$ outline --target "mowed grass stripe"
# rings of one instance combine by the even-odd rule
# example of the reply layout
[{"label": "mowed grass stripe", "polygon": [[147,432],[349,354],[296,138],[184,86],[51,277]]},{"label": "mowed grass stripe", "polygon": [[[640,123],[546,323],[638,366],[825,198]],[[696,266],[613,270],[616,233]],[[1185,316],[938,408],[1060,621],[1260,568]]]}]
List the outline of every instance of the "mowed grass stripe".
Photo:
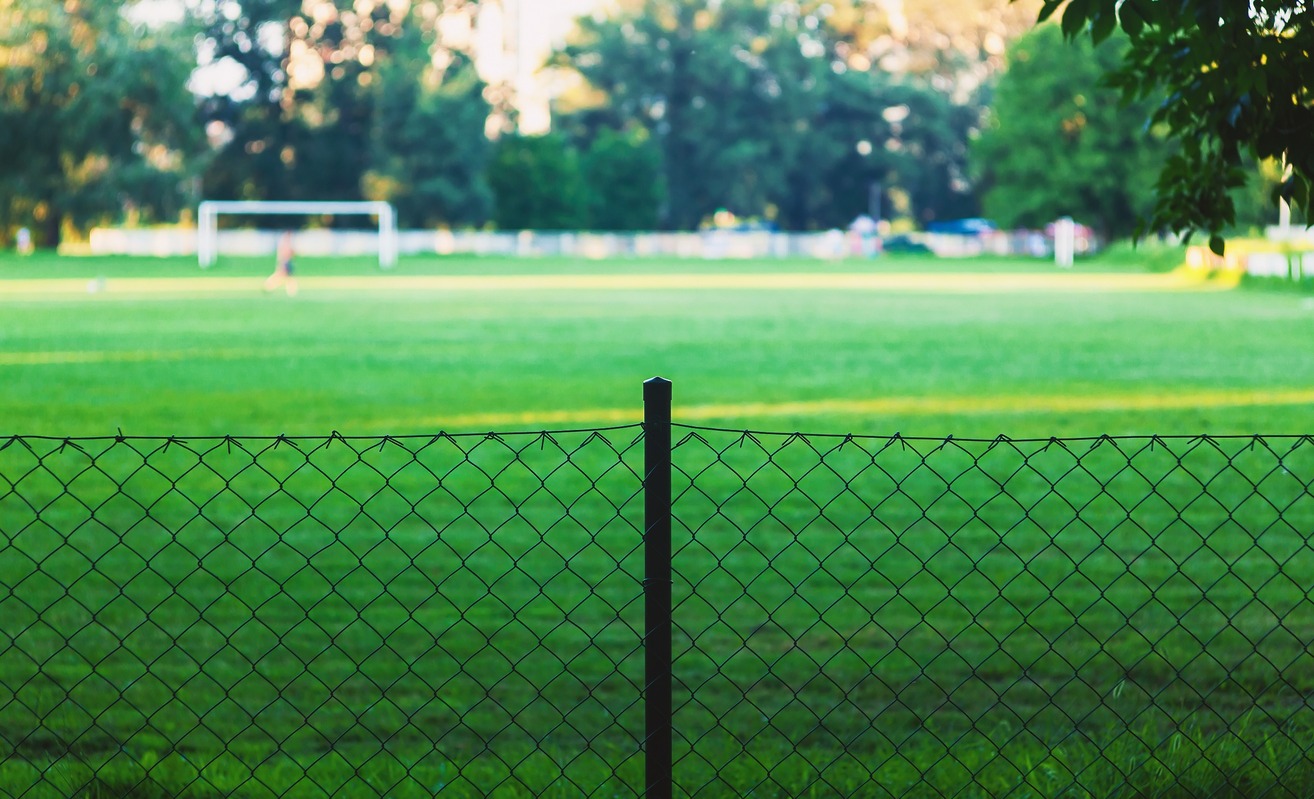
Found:
[{"label": "mowed grass stripe", "polygon": [[[1282,406],[1314,404],[1314,389],[1290,390],[1205,390],[1156,394],[1051,395],[952,397],[895,397],[868,399],[839,399],[772,403],[764,402],[687,405],[676,404],[673,410],[674,421],[687,423],[766,418],[839,415],[904,416],[931,416],[1053,412],[1143,411],[1254,406]],[[599,408],[540,412],[462,414],[430,417],[417,422],[422,426],[453,430],[480,429],[533,425],[574,425],[639,422],[635,409]]]},{"label": "mowed grass stripe", "polygon": [[194,350],[73,351],[48,351],[0,352],[0,366],[45,366],[78,364],[178,362],[198,360],[241,360],[262,357],[285,357],[285,353],[244,349],[216,349]]},{"label": "mowed grass stripe", "polygon": [[[468,291],[554,291],[713,290],[822,290],[978,294],[1038,292],[1063,293],[1227,290],[1233,286],[1224,281],[1211,281],[1197,273],[1181,270],[1166,274],[1052,273],[983,274],[963,272],[862,274],[829,273],[671,274],[577,274],[466,276],[417,276],[387,275],[340,277],[301,276],[299,282],[303,291],[455,292]],[[97,295],[196,297],[250,294],[261,290],[260,278],[197,276],[170,278],[108,278],[102,282],[79,279],[39,279],[0,281],[0,299],[30,299],[48,296]]]}]

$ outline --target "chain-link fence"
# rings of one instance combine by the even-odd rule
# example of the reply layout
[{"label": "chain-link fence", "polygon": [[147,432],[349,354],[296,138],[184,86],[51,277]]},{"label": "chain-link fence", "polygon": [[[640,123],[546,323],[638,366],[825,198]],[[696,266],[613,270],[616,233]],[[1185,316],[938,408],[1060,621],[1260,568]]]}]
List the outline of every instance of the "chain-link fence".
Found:
[{"label": "chain-link fence", "polygon": [[753,434],[690,428],[675,431],[675,781],[691,795],[1005,797],[1207,797],[1309,796],[1314,775],[1314,496],[1314,441],[1307,438],[1100,438],[1087,440],[975,441]]},{"label": "chain-link fence", "polygon": [[[577,432],[367,439],[8,439],[0,448],[0,796],[697,796],[1307,796],[1314,778],[1314,495],[1314,440],[1292,437],[974,441],[752,433],[689,427],[639,426]],[[668,580],[644,551],[669,529]],[[665,585],[672,609],[664,629],[650,614]]]},{"label": "chain-link fence", "polygon": [[0,796],[334,796],[633,795],[641,730],[642,533],[633,520],[642,482],[629,463],[642,432],[637,427],[575,433],[367,439],[10,439],[0,455]]}]

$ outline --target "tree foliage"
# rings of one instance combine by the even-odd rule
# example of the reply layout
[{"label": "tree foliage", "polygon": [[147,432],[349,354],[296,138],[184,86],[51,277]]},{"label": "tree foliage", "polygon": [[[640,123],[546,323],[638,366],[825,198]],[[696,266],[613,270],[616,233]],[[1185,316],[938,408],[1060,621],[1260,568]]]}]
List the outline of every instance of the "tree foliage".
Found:
[{"label": "tree foliage", "polygon": [[482,128],[489,106],[465,48],[441,40],[438,21],[445,13],[467,13],[474,4],[466,0],[402,3],[383,0],[218,0],[197,7],[204,23],[203,61],[237,67],[246,79],[240,90],[208,97],[205,106],[209,119],[223,127],[225,141],[205,179],[209,196],[272,199],[379,197],[397,201],[402,220],[412,224],[481,223],[492,203],[482,173],[489,147]]},{"label": "tree foliage", "polygon": [[1222,252],[1221,231],[1234,222],[1236,211],[1232,190],[1243,183],[1247,161],[1273,159],[1284,162],[1291,172],[1275,193],[1308,210],[1314,178],[1314,98],[1311,56],[1314,51],[1314,6],[1307,0],[1180,0],[1176,2],[1152,2],[1148,0],[1044,0],[1041,19],[1061,14],[1062,28],[1070,39],[1086,36],[1099,43],[1121,28],[1130,41],[1122,60],[1109,71],[1109,82],[1130,99],[1151,99],[1157,106],[1151,117],[1154,123],[1164,125],[1181,146],[1159,173],[1156,204],[1147,224],[1149,228],[1208,232],[1212,249]]},{"label": "tree foliage", "polygon": [[494,199],[486,178],[492,147],[484,132],[489,106],[483,99],[484,86],[467,58],[461,57],[448,66],[441,81],[421,81],[414,79],[413,64],[399,58],[379,73],[381,82],[370,140],[370,165],[364,176],[364,192],[369,199],[389,201],[396,206],[400,224],[418,227],[447,226],[480,226],[490,218]]},{"label": "tree foliage", "polygon": [[287,79],[290,41],[283,30],[301,7],[300,0],[218,0],[193,8],[200,31],[200,59],[202,70],[224,70],[237,77],[238,86],[221,86],[200,98],[202,118],[215,134],[217,151],[204,176],[204,195],[221,199],[290,199],[296,193],[288,190],[290,165],[283,159],[297,138],[296,123],[288,111]]},{"label": "tree foliage", "polygon": [[1033,27],[1041,0],[876,0],[872,2],[829,3],[825,0],[811,0],[812,4],[829,9],[827,22],[841,40],[840,53],[852,67],[861,69],[865,64],[888,73],[913,75],[933,80],[937,85],[962,97],[987,83],[1002,67],[1006,45]]},{"label": "tree foliage", "polygon": [[668,198],[664,225],[689,230],[722,205],[743,209],[760,205],[760,181],[755,173],[763,155],[761,137],[753,135],[763,97],[777,87],[760,61],[762,43],[756,41],[766,12],[743,0],[731,0],[713,8],[694,0],[649,0],[608,19],[583,18],[574,42],[565,49],[557,62],[578,72],[604,96],[591,110],[596,128],[622,129],[634,123],[650,131],[661,147]]},{"label": "tree foliage", "polygon": [[582,157],[581,168],[587,192],[588,224],[589,229],[609,231],[653,230],[657,227],[666,197],[660,153],[645,130],[636,128],[625,132],[606,130],[600,132]]},{"label": "tree foliage", "polygon": [[587,227],[587,197],[578,154],[562,136],[554,134],[537,136],[506,135],[496,143],[487,178],[495,199],[494,220],[503,229],[573,230]]},{"label": "tree foliage", "polygon": [[1125,39],[1116,36],[1094,47],[1090,42],[1065,43],[1058,27],[1046,23],[1016,42],[1009,52],[1009,67],[999,81],[992,110],[972,153],[986,214],[1005,226],[1038,228],[1062,216],[1070,216],[1110,237],[1129,236],[1154,204],[1154,175],[1168,158],[1168,149],[1161,137],[1144,128],[1152,106],[1143,100],[1126,105],[1120,103],[1117,91],[1102,84],[1102,76],[1120,62],[1126,47]]},{"label": "tree foliage", "polygon": [[947,94],[916,80],[892,78],[881,72],[849,67],[844,38],[830,26],[827,3],[777,4],[748,0],[629,0],[615,16],[582,18],[574,36],[553,62],[582,76],[589,90],[576,105],[557,109],[574,139],[587,143],[602,129],[644,128],[660,149],[668,196],[663,226],[690,230],[722,207],[742,216],[775,218],[787,228],[804,229],[845,225],[866,209],[871,185],[879,183],[912,199],[911,214],[930,219],[968,205],[965,180],[966,136],[977,114],[959,112]]},{"label": "tree foliage", "polygon": [[80,226],[122,213],[125,206],[147,218],[174,219],[186,199],[187,179],[199,155],[201,139],[186,81],[191,61],[189,34],[177,25],[148,27],[128,19],[121,4],[73,0],[0,0],[0,164],[0,236],[10,227],[34,224],[41,244],[58,245],[64,223]]}]

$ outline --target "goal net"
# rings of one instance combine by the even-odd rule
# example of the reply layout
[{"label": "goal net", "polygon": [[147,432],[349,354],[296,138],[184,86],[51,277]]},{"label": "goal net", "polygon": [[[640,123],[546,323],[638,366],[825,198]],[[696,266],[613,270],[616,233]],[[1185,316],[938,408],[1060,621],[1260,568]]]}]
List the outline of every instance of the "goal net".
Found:
[{"label": "goal net", "polygon": [[200,267],[204,269],[214,264],[217,258],[219,241],[218,218],[221,214],[270,215],[365,215],[376,217],[378,222],[378,258],[380,267],[386,269],[396,265],[398,242],[395,211],[389,203],[380,201],[359,202],[313,201],[205,201],[199,204],[198,213],[197,250]]}]

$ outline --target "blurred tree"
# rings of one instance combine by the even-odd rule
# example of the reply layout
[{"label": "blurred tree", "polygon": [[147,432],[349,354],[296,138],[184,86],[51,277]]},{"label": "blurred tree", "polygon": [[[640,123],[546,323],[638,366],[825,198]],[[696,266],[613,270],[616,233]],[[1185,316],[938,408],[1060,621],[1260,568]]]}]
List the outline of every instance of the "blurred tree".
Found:
[{"label": "blurred tree", "polygon": [[808,5],[826,10],[826,20],[841,42],[836,50],[850,67],[862,71],[874,68],[887,73],[920,77],[951,96],[957,104],[972,104],[974,94],[1002,69],[1006,46],[1033,27],[1042,0],[875,0],[833,3],[828,0],[807,0]]},{"label": "blurred tree", "polygon": [[1169,146],[1144,125],[1152,109],[1146,101],[1123,106],[1116,91],[1102,83],[1102,75],[1121,60],[1127,41],[1114,38],[1095,47],[1088,42],[1066,43],[1057,25],[1042,25],[1010,48],[1008,69],[999,82],[993,111],[971,154],[982,183],[984,212],[1004,226],[1035,228],[1067,215],[1113,238],[1129,235],[1154,204],[1154,175],[1170,155]]},{"label": "blurred tree", "polygon": [[[966,134],[976,114],[951,103],[946,96],[910,81],[895,82],[880,73],[824,70],[817,73],[814,81],[800,83],[808,88],[801,115],[781,115],[771,136],[771,158],[783,165],[781,184],[772,188],[771,199],[779,208],[779,223],[788,230],[845,227],[858,215],[873,212],[888,216],[912,216],[921,221],[962,214],[963,208],[976,209],[966,181]],[[873,208],[873,192],[906,196],[907,204],[897,208],[879,199],[880,209]]]},{"label": "blurred tree", "polygon": [[190,32],[175,24],[146,25],[126,17],[124,4],[81,0],[0,0],[0,164],[0,232],[18,225],[33,226],[42,245],[57,246],[65,223],[79,228],[129,212],[151,219],[173,219],[187,198],[189,174],[202,145],[195,121],[195,108],[185,84],[192,64]]},{"label": "blurred tree", "polygon": [[657,226],[666,196],[661,167],[661,155],[647,132],[640,127],[624,132],[602,130],[584,154],[581,166],[588,195],[588,227],[595,230],[615,231],[654,230]]},{"label": "blurred tree", "polygon": [[1314,147],[1309,146],[1314,125],[1314,6],[1307,0],[1252,0],[1243,3],[1218,0],[1181,0],[1173,3],[1112,0],[1044,0],[1042,19],[1061,11],[1063,31],[1071,38],[1106,39],[1120,27],[1130,41],[1120,60],[1108,66],[1109,81],[1129,99],[1150,101],[1155,122],[1161,124],[1182,147],[1159,170],[1156,202],[1147,222],[1148,228],[1208,232],[1213,249],[1222,252],[1221,231],[1237,219],[1233,190],[1243,183],[1246,159],[1282,161],[1291,171],[1276,192],[1291,199],[1298,208],[1309,209],[1314,181]]},{"label": "blurred tree", "polygon": [[955,103],[943,91],[921,90],[909,94],[898,108],[908,108],[906,118],[897,129],[897,138],[890,144],[898,153],[896,185],[907,192],[914,215],[919,223],[977,215],[979,211],[978,193],[970,178],[969,144],[980,123],[981,110],[975,102],[967,105]]},{"label": "blurred tree", "polygon": [[297,137],[299,125],[290,113],[291,96],[288,92],[289,20],[299,12],[302,0],[216,0],[212,3],[190,4],[201,30],[199,47],[201,111],[216,153],[204,175],[203,195],[212,199],[287,199],[295,196],[284,155]]},{"label": "blurred tree", "polygon": [[494,219],[499,228],[506,230],[572,230],[587,227],[587,197],[578,155],[562,136],[554,134],[539,136],[506,135],[496,142],[487,177],[495,199]]},{"label": "blurred tree", "polygon": [[483,162],[471,121],[489,110],[469,61],[470,36],[442,36],[442,28],[468,27],[474,8],[474,0],[427,0],[421,3],[380,0],[218,0],[197,6],[206,26],[201,59],[209,67],[235,70],[245,77],[240,89],[215,92],[204,105],[210,118],[222,131],[222,151],[206,177],[206,193],[216,197],[339,199],[396,195],[411,219],[480,219],[488,206],[488,191],[475,173]]},{"label": "blurred tree", "polygon": [[628,0],[614,18],[581,18],[574,37],[552,62],[582,76],[588,89],[578,92],[574,107],[558,106],[558,117],[576,140],[589,142],[599,129],[645,128],[660,148],[669,199],[662,224],[676,229],[692,229],[721,207],[743,216],[777,218],[785,227],[801,229],[844,225],[867,208],[872,184],[886,181],[915,199],[917,214],[930,218],[970,202],[965,176],[966,136],[977,115],[957,112],[947,97],[916,80],[892,80],[882,73],[850,69],[840,52],[843,43],[826,23],[824,11],[749,0]]},{"label": "blurred tree", "polygon": [[713,8],[696,0],[651,0],[627,3],[619,15],[611,19],[581,18],[575,38],[555,59],[555,63],[579,73],[598,92],[590,106],[563,120],[579,139],[588,141],[590,129],[623,129],[634,124],[649,131],[661,151],[668,198],[661,225],[676,229],[692,229],[721,206],[743,213],[762,205],[760,171],[772,167],[764,162],[764,144],[752,128],[761,121],[756,93],[773,91],[765,83],[759,84],[750,63],[757,58],[764,43],[755,41],[769,13],[748,0],[729,0]]},{"label": "blurred tree", "polygon": [[484,97],[484,87],[468,58],[456,55],[441,77],[417,80],[412,67],[405,59],[396,59],[379,72],[380,85],[371,138],[370,167],[364,177],[364,194],[370,199],[390,201],[397,208],[400,224],[417,227],[448,226],[480,226],[490,219],[494,200],[486,176],[492,147],[484,131],[490,108]]}]

